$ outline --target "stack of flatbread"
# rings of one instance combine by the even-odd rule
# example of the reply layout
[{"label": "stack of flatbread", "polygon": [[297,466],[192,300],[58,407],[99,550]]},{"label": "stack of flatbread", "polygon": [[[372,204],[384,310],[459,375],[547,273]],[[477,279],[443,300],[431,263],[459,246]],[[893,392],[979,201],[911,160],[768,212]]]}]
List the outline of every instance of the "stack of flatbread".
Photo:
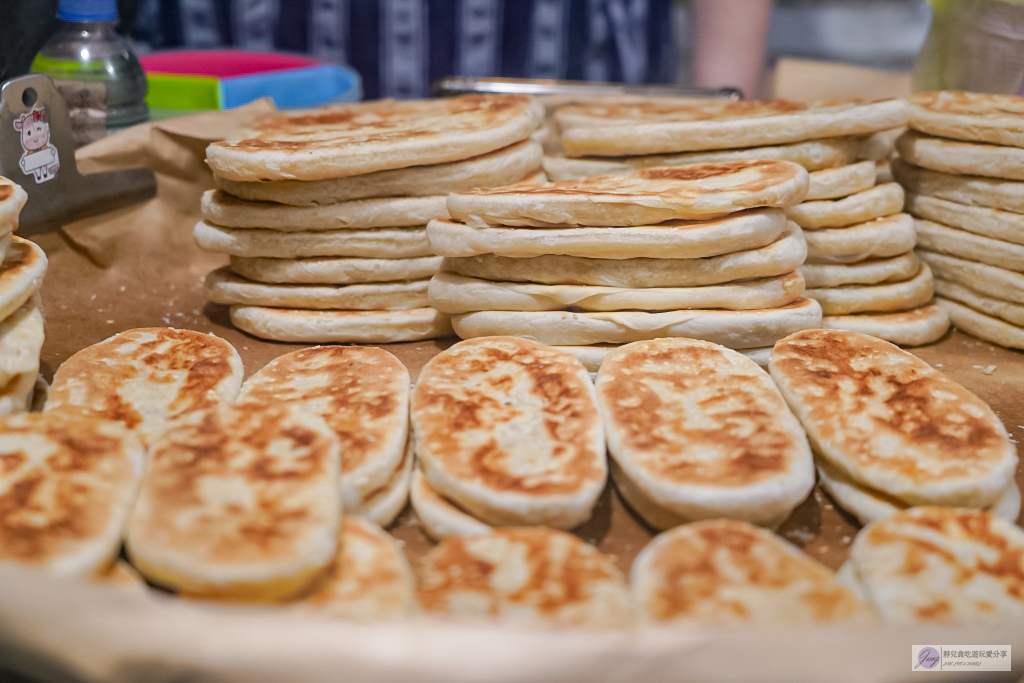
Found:
[{"label": "stack of flatbread", "polygon": [[824,315],[823,326],[864,331],[901,344],[923,344],[939,338],[949,326],[947,316],[936,306],[926,306],[932,295],[930,273],[913,256],[913,226],[910,217],[902,214],[902,192],[888,174],[887,164],[896,132],[907,122],[908,106],[901,100],[876,101],[836,100],[815,103],[775,102],[690,102],[676,100],[617,105],[564,107],[556,113],[568,156],[545,156],[544,168],[551,179],[580,178],[607,173],[629,173],[639,168],[777,158],[803,165],[811,175],[805,203],[788,210],[789,218],[806,231],[808,265],[801,270],[807,286],[805,296],[820,301]]},{"label": "stack of flatbread", "polygon": [[1024,98],[1006,95],[943,92],[917,94],[912,99],[911,129],[897,140],[898,160],[893,162],[894,175],[907,191],[906,209],[916,217],[918,255],[934,272],[936,298],[955,326],[985,341],[1024,350],[1024,132],[1020,117],[1024,110]]},{"label": "stack of flatbread", "polygon": [[593,371],[612,345],[663,337],[697,338],[748,351],[763,349],[791,332],[819,325],[820,309],[816,302],[801,297],[804,285],[797,271],[806,251],[801,228],[786,220],[785,209],[804,199],[808,177],[803,167],[786,161],[756,160],[640,169],[630,174],[452,193],[447,204],[451,218],[433,220],[426,229],[432,250],[446,257],[440,273],[429,284],[430,303],[438,310],[453,314],[453,329],[464,339],[496,335],[514,335],[569,348]]},{"label": "stack of flatbread", "polygon": [[39,293],[47,267],[47,259],[43,250],[32,242],[13,236],[18,227],[20,211],[27,200],[27,194],[21,187],[6,178],[0,177],[0,415],[23,412],[30,407],[39,376],[40,354],[44,339],[42,306]]},{"label": "stack of flatbread", "polygon": [[1020,511],[1021,494],[1014,480],[1017,454],[1001,421],[981,399],[913,355],[883,340],[854,332],[820,329],[799,332],[777,343],[771,354],[770,373],[780,391],[803,425],[816,456],[820,483],[838,504],[864,524],[894,515],[912,506],[929,505],[984,509],[1006,520],[1015,521]]},{"label": "stack of flatbread", "polygon": [[203,196],[203,220],[195,226],[195,240],[204,250],[231,255],[231,265],[210,273],[206,285],[208,300],[230,305],[233,324],[252,335],[281,341],[382,343],[426,339],[452,333],[448,316],[427,305],[427,281],[441,263],[427,244],[425,224],[446,214],[445,199],[449,192],[517,183],[538,176],[542,153],[540,144],[530,139],[543,115],[528,97],[508,95],[397,103],[385,101],[276,114],[260,120],[207,148],[208,160],[219,187]]}]

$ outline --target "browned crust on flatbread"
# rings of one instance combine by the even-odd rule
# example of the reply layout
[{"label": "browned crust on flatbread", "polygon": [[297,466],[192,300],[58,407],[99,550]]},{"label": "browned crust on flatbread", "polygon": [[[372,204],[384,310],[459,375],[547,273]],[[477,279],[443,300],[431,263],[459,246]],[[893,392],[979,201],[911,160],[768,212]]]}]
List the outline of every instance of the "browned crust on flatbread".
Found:
[{"label": "browned crust on flatbread", "polygon": [[[602,365],[598,390],[608,418],[624,450],[644,455],[635,465],[648,471],[652,477],[669,482],[720,487],[747,486],[789,473],[795,453],[806,452],[792,432],[779,423],[778,415],[789,410],[780,394],[757,381],[760,368],[739,366],[713,345],[687,340],[661,340],[634,344],[610,358]],[[681,395],[696,391],[710,393],[695,406],[709,419],[708,430],[678,414],[665,414],[678,408],[664,405],[655,387],[659,384],[665,384],[673,394]]]},{"label": "browned crust on flatbread", "polygon": [[911,104],[931,112],[961,115],[1002,118],[1009,117],[1020,117],[1024,124],[1024,98],[1011,95],[949,91],[917,93],[907,99]]},{"label": "browned crust on flatbread", "polygon": [[[233,372],[230,361],[236,353],[228,342],[214,336],[192,331],[169,328],[139,328],[121,333],[109,339],[86,348],[73,355],[57,370],[47,401],[67,407],[72,399],[68,384],[72,382],[86,382],[96,389],[89,393],[89,403],[80,407],[98,416],[124,423],[130,428],[136,428],[143,418],[134,407],[125,402],[118,392],[119,388],[139,375],[138,369],[123,361],[138,361],[150,368],[155,383],[173,381],[169,373],[187,371],[186,379],[169,405],[171,415],[212,407],[220,401],[213,390]],[[156,339],[141,344],[130,356],[115,351],[122,344],[133,343],[144,334],[154,334]],[[157,351],[166,342],[173,343],[168,350]]]},{"label": "browned crust on flatbread", "polygon": [[[297,486],[326,476],[337,441],[294,422],[291,412],[282,408],[241,405],[209,411],[178,422],[150,445],[149,465],[140,495],[146,495],[152,514],[140,522],[138,514],[132,524],[132,537],[158,539],[162,548],[195,555],[201,548],[208,563],[264,562],[291,556],[297,532],[310,523],[307,508],[294,506],[294,492]],[[237,478],[245,481],[257,500],[247,511],[238,505],[205,510],[197,484],[205,477]],[[284,449],[302,454],[285,462],[271,454]],[[186,511],[198,513],[185,524],[179,516]]]},{"label": "browned crust on flatbread", "polygon": [[5,482],[5,492],[0,495],[0,562],[14,561],[23,564],[43,564],[77,544],[92,541],[111,525],[112,505],[118,504],[111,491],[134,486],[135,474],[132,463],[125,453],[127,440],[135,441],[122,425],[67,413],[56,412],[0,418],[0,433],[6,436],[37,435],[55,450],[45,458],[45,467],[24,467],[32,460],[25,451],[0,450],[0,480]]},{"label": "browned crust on flatbread", "polygon": [[[373,143],[405,140],[410,138],[434,136],[436,132],[407,125],[393,131],[396,125],[407,124],[421,114],[417,107],[401,103],[373,102],[359,105],[339,105],[318,110],[293,113],[278,113],[255,122],[242,131],[242,139],[213,143],[217,146],[248,151],[299,151],[336,147],[340,139],[346,142]],[[479,117],[474,126],[484,129],[502,124],[512,115],[519,115],[526,103],[525,97],[514,95],[467,95],[446,102],[445,113],[452,118],[469,112]],[[372,112],[375,120],[367,120],[366,115]],[[344,135],[353,131],[358,131],[358,135]]]},{"label": "browned crust on flatbread", "polygon": [[14,190],[13,186],[6,184],[0,184],[0,201],[6,200],[14,194]]},{"label": "browned crust on flatbread", "polygon": [[[516,592],[502,592],[491,583],[496,566],[473,555],[467,550],[466,543],[479,536],[452,537],[443,541],[422,559],[417,598],[423,609],[434,612],[450,612],[448,600],[453,593],[474,593],[489,599],[488,615],[499,615],[501,603],[519,603],[532,608],[542,617],[551,616],[568,606],[586,602],[593,598],[589,586],[595,583],[622,580],[608,559],[592,546],[567,533],[538,527],[499,529],[490,533],[524,549],[522,566],[530,572]],[[553,537],[565,541],[568,552],[558,557],[551,554]]]},{"label": "browned crust on flatbread", "polygon": [[[417,448],[442,461],[446,470],[455,478],[479,481],[495,490],[538,496],[576,493],[585,485],[604,480],[605,474],[594,456],[592,435],[599,417],[588,387],[578,373],[580,366],[572,355],[532,341],[511,337],[488,337],[463,342],[433,358],[423,369],[412,395],[414,419],[417,429]],[[481,428],[512,420],[519,415],[518,409],[502,403],[498,398],[513,387],[513,377],[507,374],[496,375],[495,368],[498,363],[510,363],[531,380],[534,396],[541,404],[548,439],[554,444],[554,456],[559,462],[558,479],[547,476],[520,476],[513,474],[505,464],[506,455],[493,435],[469,454],[458,436],[462,430]]]},{"label": "browned crust on flatbread", "polygon": [[[295,401],[317,403],[318,411],[338,436],[342,445],[342,473],[351,472],[373,458],[387,439],[387,431],[401,427],[391,418],[402,402],[399,393],[408,392],[408,372],[395,356],[379,348],[368,347],[323,346],[304,349],[281,356],[259,370],[260,384],[255,386],[250,377],[239,397],[239,401],[268,405]],[[311,386],[303,389],[294,385],[305,375],[311,377]]]},{"label": "browned crust on flatbread", "polygon": [[[782,545],[783,541],[747,523],[723,519],[697,523],[682,527],[689,533],[673,535],[664,546],[659,547],[651,566],[651,573],[663,578],[644,608],[653,620],[659,621],[702,616],[713,603],[715,612],[724,618],[745,619],[751,616],[745,605],[727,595],[729,586],[738,585],[774,592],[796,584],[812,584],[798,593],[797,598],[816,620],[827,621],[848,619],[863,612],[863,606],[847,589],[837,585],[831,572],[811,559],[792,555]],[[741,575],[725,574],[720,570],[725,564],[739,568]]]},{"label": "browned crust on flatbread", "polygon": [[[891,344],[867,335],[835,330],[816,329],[800,331],[776,343],[772,355],[772,375],[782,376],[801,400],[801,408],[795,411],[817,442],[830,442],[863,468],[881,466],[907,480],[918,483],[939,482],[947,478],[969,477],[1005,463],[1008,447],[1006,432],[998,428],[998,419],[981,399],[921,360]],[[877,439],[886,434],[896,434],[916,451],[882,458],[874,453]],[[853,428],[846,416],[870,416],[871,430]],[[927,469],[921,467],[921,452],[928,454]],[[885,406],[881,415],[877,406]]]},{"label": "browned crust on flatbread", "polygon": [[[876,548],[891,545],[898,545],[904,548],[903,563],[895,572],[896,576],[912,580],[936,564],[949,568],[957,585],[962,585],[982,577],[998,582],[1008,597],[1024,603],[1024,545],[1012,546],[1006,536],[993,530],[991,525],[998,520],[988,512],[963,509],[935,507],[919,508],[902,512],[868,526],[857,541]],[[964,556],[923,538],[902,531],[898,528],[905,525],[915,526],[928,533],[937,533],[949,539],[951,545],[959,540],[984,547],[983,551],[973,555],[975,562],[969,565],[962,560]],[[940,599],[932,603],[914,608],[915,616],[922,621],[952,622],[953,618],[951,604]],[[994,609],[990,603],[980,602],[976,606],[980,613]]]}]

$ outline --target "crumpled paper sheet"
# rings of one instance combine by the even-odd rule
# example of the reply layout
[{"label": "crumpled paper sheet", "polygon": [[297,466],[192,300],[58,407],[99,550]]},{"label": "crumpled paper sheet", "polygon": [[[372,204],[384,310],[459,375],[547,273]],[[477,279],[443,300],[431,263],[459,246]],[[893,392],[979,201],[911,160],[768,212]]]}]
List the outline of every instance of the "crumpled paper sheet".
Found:
[{"label": "crumpled paper sheet", "polygon": [[267,98],[233,110],[215,111],[140,125],[103,139],[79,149],[76,154],[79,169],[83,174],[135,167],[148,167],[154,170],[157,182],[157,196],[146,202],[66,225],[61,230],[76,249],[86,254],[93,263],[106,268],[120,260],[157,251],[164,254],[168,265],[194,263],[205,256],[210,264],[208,270],[224,263],[224,257],[204,255],[192,243],[192,228],[199,217],[200,200],[204,191],[214,187],[213,176],[205,161],[205,150],[210,143],[224,138],[230,130],[274,110],[272,102]]}]

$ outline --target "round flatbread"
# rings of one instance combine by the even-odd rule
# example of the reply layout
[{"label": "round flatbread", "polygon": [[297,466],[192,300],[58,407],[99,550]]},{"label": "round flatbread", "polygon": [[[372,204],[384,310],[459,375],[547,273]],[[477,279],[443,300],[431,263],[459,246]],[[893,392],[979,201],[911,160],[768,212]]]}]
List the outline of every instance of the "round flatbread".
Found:
[{"label": "round flatbread", "polygon": [[551,285],[566,284],[634,288],[655,287],[685,287],[720,284],[738,280],[780,276],[791,272],[803,263],[807,252],[803,231],[793,223],[788,223],[785,231],[778,240],[764,247],[719,256],[696,259],[642,258],[624,259],[603,259],[556,255],[538,256],[530,258],[512,258],[494,255],[482,255],[464,258],[446,258],[441,270],[463,276],[495,281],[526,282]]},{"label": "round flatbread", "polygon": [[447,207],[452,218],[473,227],[501,225],[521,227],[564,227],[581,226],[604,227],[645,226],[672,220],[704,219],[749,208],[793,206],[806,195],[808,174],[801,166],[785,161],[762,160],[752,161],[643,169],[624,176],[601,176],[584,180],[562,181],[540,185],[517,185],[504,188],[488,188],[448,195]]},{"label": "round flatbread", "polygon": [[1024,274],[1008,270],[922,249],[917,252],[919,256],[932,270],[936,277],[968,287],[984,286],[986,295],[1016,304],[1024,304]]},{"label": "round flatbread", "polygon": [[896,145],[901,158],[916,166],[947,173],[990,177],[1017,180],[1024,180],[1024,148],[966,142],[935,137],[908,130],[897,140]]},{"label": "round flatbread", "polygon": [[821,326],[825,328],[850,331],[870,335],[901,346],[917,346],[937,341],[948,331],[950,323],[949,317],[941,307],[934,303],[912,310],[893,313],[861,313],[850,315],[823,316]]},{"label": "round flatbread", "polygon": [[321,257],[292,259],[278,258],[251,258],[232,256],[230,260],[232,271],[249,280],[273,284],[334,284],[383,283],[420,280],[431,277],[440,268],[443,258],[435,256],[399,259],[395,258],[343,258]]},{"label": "round flatbread", "polygon": [[12,232],[3,232],[3,228],[0,228],[0,263],[2,263],[6,258],[12,244],[13,234]]},{"label": "round flatbread", "polygon": [[835,200],[807,201],[787,209],[787,217],[805,229],[830,228],[847,226],[898,213],[903,210],[904,196],[902,188],[897,183],[887,183]]},{"label": "round flatbread", "polygon": [[909,214],[899,213],[848,227],[807,231],[803,234],[807,244],[808,260],[816,263],[831,264],[851,264],[871,259],[886,258],[902,255],[912,251],[916,243],[915,221]]},{"label": "round flatbread", "polygon": [[644,288],[634,289],[572,285],[546,285],[482,280],[442,272],[434,276],[429,285],[430,305],[444,313],[457,314],[478,311],[558,311],[569,309],[584,311],[624,311],[628,310],[659,311],[698,309],[750,310],[784,306],[800,297],[804,289],[802,277],[794,273],[775,278],[688,288]]},{"label": "round flatbread", "polygon": [[833,572],[771,532],[741,521],[721,519],[684,525],[660,534],[643,549],[634,562],[631,574],[632,595],[642,619],[648,622],[691,622],[717,624],[753,623],[814,625],[827,622],[866,621],[871,613],[854,593],[841,585]]},{"label": "round flatbread", "polygon": [[1005,628],[1024,619],[1024,530],[987,512],[935,507],[916,507],[869,524],[854,540],[850,554],[854,575],[875,609],[884,620],[891,622],[935,622],[943,624],[987,623]]},{"label": "round flatbread", "polygon": [[974,176],[949,174],[913,166],[899,159],[894,159],[891,163],[892,171],[897,182],[905,188],[908,193],[934,197],[962,204],[984,207],[1021,214],[1024,213],[1024,182]]},{"label": "round flatbread", "polygon": [[920,269],[920,261],[912,251],[902,255],[885,259],[875,259],[849,264],[805,263],[798,269],[804,278],[807,287],[817,288],[824,287],[834,287],[852,284],[877,284],[904,281],[913,277]]},{"label": "round flatbread", "polygon": [[133,565],[151,582],[191,596],[269,601],[290,596],[321,574],[335,558],[342,507],[338,483],[340,455],[339,439],[322,418],[294,406],[269,407],[246,404],[193,412],[179,418],[170,429],[149,443],[149,461],[126,532],[126,550]]},{"label": "round flatbread", "polygon": [[57,576],[84,579],[103,573],[115,560],[120,549],[123,530],[128,520],[146,462],[146,451],[135,435],[120,423],[68,413],[39,413],[0,417],[0,462],[5,463],[0,475],[0,490],[4,491],[4,504],[0,510],[0,566],[18,565]]},{"label": "round flatbread", "polygon": [[1024,124],[1020,121],[1024,110],[1024,100],[1014,95],[989,94],[951,91],[918,93],[909,98],[911,108],[909,125],[913,129],[933,135],[949,138],[1017,147],[1024,147]]},{"label": "round flatbread", "polygon": [[47,269],[48,261],[44,251],[34,243],[15,236],[6,257],[0,265],[0,320],[4,320],[24,305],[36,293],[40,290]]},{"label": "round flatbread", "polygon": [[778,525],[810,492],[814,484],[814,467],[810,449],[801,427],[767,374],[752,361],[737,352],[708,342],[686,339],[659,339],[628,344],[610,352],[599,369],[596,385],[598,403],[608,442],[609,453],[646,498],[684,519],[692,521],[724,517],[770,526]]},{"label": "round flatbread", "polygon": [[495,151],[460,161],[424,166],[416,166],[352,176],[315,181],[286,180],[257,182],[233,181],[215,175],[216,186],[232,195],[250,201],[273,202],[295,206],[318,206],[375,197],[426,197],[479,188],[508,185],[529,177],[541,168],[542,146],[529,140],[524,140]]},{"label": "round flatbread", "polygon": [[808,288],[804,295],[818,301],[825,316],[835,316],[866,312],[879,313],[902,311],[922,306],[933,297],[933,276],[927,265],[922,264],[917,274],[912,278],[903,282],[868,285],[844,285],[839,287],[817,288]]},{"label": "round flatbread", "polygon": [[809,174],[809,188],[805,201],[840,198],[855,194],[870,189],[875,185],[876,173],[875,163],[871,161],[862,161],[857,163],[814,171]]},{"label": "round flatbread", "polygon": [[1024,305],[1006,301],[982,294],[971,288],[950,280],[935,277],[934,288],[937,296],[955,301],[986,315],[998,318],[1012,325],[1024,328]]},{"label": "round flatbread", "polygon": [[1024,272],[1024,245],[998,240],[926,220],[916,219],[915,224],[918,246],[927,250],[955,256],[969,260],[1018,272]]},{"label": "round flatbread", "polygon": [[559,255],[608,259],[649,258],[703,258],[763,247],[775,241],[786,230],[786,217],[783,209],[753,209],[706,221],[670,221],[656,225],[629,227],[543,228],[473,227],[455,221],[443,219],[431,221],[427,227],[427,238],[434,253],[449,257],[465,257],[490,253],[511,257],[529,257],[545,255]]},{"label": "round flatbread", "polygon": [[418,602],[424,611],[465,619],[489,619],[522,627],[556,626],[595,630],[617,629],[632,625],[633,615],[625,580],[611,561],[592,546],[567,533],[541,528],[495,529],[488,533],[448,538],[426,554],[419,568]]},{"label": "round flatbread", "polygon": [[984,401],[919,358],[877,338],[852,332],[820,329],[802,331],[778,342],[772,353],[769,372],[804,427],[817,455],[857,482],[914,505],[935,504],[984,507],[999,497],[1017,467],[1016,453],[1003,424]]},{"label": "round flatbread", "polygon": [[907,193],[905,205],[907,212],[917,217],[971,232],[994,239],[1024,246],[1024,215],[990,208],[966,205],[942,199]]},{"label": "round flatbread", "polygon": [[169,328],[140,328],[122,332],[76,353],[63,363],[54,376],[45,410],[77,409],[109,419],[123,422],[138,433],[145,443],[161,434],[172,420],[187,413],[209,409],[236,396],[242,381],[243,365],[236,349],[229,343],[215,336],[194,331]]},{"label": "round flatbread", "polygon": [[386,486],[403,461],[408,437],[408,422],[410,378],[405,366],[393,355],[381,349],[369,347],[328,346],[303,349],[280,356],[245,380],[235,402],[260,405],[293,404],[322,417],[340,439],[343,455],[341,463],[340,486],[345,509],[355,514],[364,500]]},{"label": "round flatbread", "polygon": [[453,333],[448,315],[427,307],[400,311],[346,311],[340,310],[320,311],[283,309],[236,305],[231,307],[230,314],[232,323],[241,330],[260,338],[278,341],[313,343],[387,343],[424,340],[447,336]]},{"label": "round flatbread", "polygon": [[205,284],[206,297],[208,301],[220,304],[236,304],[282,308],[368,310],[402,310],[428,306],[428,280],[344,285],[303,285],[269,284],[252,281],[234,274],[229,267],[223,267],[208,274]]},{"label": "round flatbread", "polygon": [[333,563],[311,589],[300,597],[294,605],[295,609],[313,614],[363,622],[375,622],[398,619],[407,616],[415,606],[415,578],[396,540],[374,523],[352,516],[346,516],[339,527],[338,551]]},{"label": "round flatbread", "polygon": [[432,255],[424,227],[382,228],[362,230],[349,229],[329,231],[285,232],[263,229],[239,229],[225,228],[200,221],[194,227],[194,237],[197,245],[205,251],[249,258],[259,257],[285,259],[324,256],[351,257],[378,259],[388,258],[401,259]]},{"label": "round flatbread", "polygon": [[905,125],[910,113],[906,102],[897,99],[870,101],[855,99],[835,100],[804,103],[779,100],[769,102],[709,100],[667,104],[651,101],[637,104],[565,107],[556,112],[556,119],[563,130],[563,147],[570,156],[592,155],[616,156],[761,146],[839,136],[866,134]]},{"label": "round flatbread", "polygon": [[937,297],[937,302],[948,313],[951,323],[957,328],[975,337],[1004,347],[1024,350],[1024,328],[1011,324],[1000,318],[992,316],[948,299]]},{"label": "round flatbread", "polygon": [[700,339],[737,349],[770,346],[783,337],[798,330],[816,327],[820,324],[821,309],[817,302],[802,297],[785,307],[747,311],[698,310],[651,313],[634,311],[598,313],[582,313],[562,311],[539,312],[484,311],[454,316],[451,322],[455,331],[463,339],[508,334],[554,345],[585,345],[607,343],[625,343],[667,337],[680,337]]},{"label": "round flatbread", "polygon": [[588,157],[576,158],[558,155],[544,155],[543,170],[552,181],[565,180],[578,180],[601,175],[626,175],[642,168],[665,166],[680,166],[698,163],[722,163],[766,159],[782,160],[796,163],[811,171],[848,165],[856,161],[857,142],[849,136],[807,141],[784,145],[674,154],[627,157]]},{"label": "round flatbread", "polygon": [[202,213],[204,220],[222,227],[268,229],[284,232],[315,231],[333,231],[341,229],[393,228],[424,225],[432,219],[447,216],[446,195],[422,197],[396,197],[364,199],[318,206],[292,206],[271,202],[256,202],[236,198],[221,190],[209,190],[203,195]]},{"label": "round flatbread", "polygon": [[399,102],[388,100],[350,105],[336,105],[308,111],[276,112],[231,133],[226,140],[213,143],[207,149],[208,162],[215,175],[238,181],[286,180],[318,180],[371,173],[378,171],[462,160],[488,153],[529,138],[540,120],[529,97],[517,95],[468,95],[463,97]]},{"label": "round flatbread", "polygon": [[417,456],[430,487],[487,524],[508,526],[541,525],[568,530],[588,520],[607,481],[605,439],[589,374],[569,353],[524,339],[502,336],[461,342],[435,356],[424,367],[413,390],[411,409]]}]

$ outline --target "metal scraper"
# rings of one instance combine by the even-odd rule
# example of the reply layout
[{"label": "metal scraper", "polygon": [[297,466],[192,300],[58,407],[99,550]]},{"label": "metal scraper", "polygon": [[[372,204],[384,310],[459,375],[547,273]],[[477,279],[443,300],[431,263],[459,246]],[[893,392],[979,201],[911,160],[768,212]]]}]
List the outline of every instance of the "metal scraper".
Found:
[{"label": "metal scraper", "polygon": [[151,198],[156,195],[156,182],[152,169],[138,168],[82,175],[77,169],[71,123],[66,105],[49,76],[35,74],[9,80],[0,87],[0,174],[21,185],[29,195],[20,217],[19,235],[28,236],[57,228],[64,224],[119,208]]}]

